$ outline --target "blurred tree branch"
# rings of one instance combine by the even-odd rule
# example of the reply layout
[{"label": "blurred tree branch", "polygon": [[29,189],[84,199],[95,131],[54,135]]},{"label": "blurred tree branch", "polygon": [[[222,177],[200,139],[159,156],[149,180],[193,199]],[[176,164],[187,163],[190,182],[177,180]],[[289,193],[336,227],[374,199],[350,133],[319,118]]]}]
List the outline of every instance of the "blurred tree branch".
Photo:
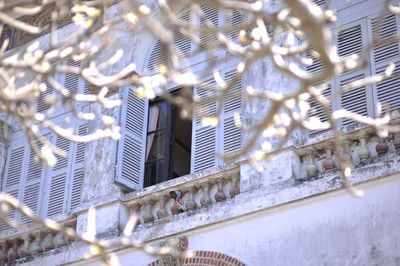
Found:
[{"label": "blurred tree branch", "polygon": [[[246,74],[256,61],[265,58],[270,59],[279,71],[297,81],[298,88],[291,88],[289,93],[276,93],[248,86],[243,93],[244,101],[262,100],[268,103],[269,109],[257,123],[248,127],[241,120],[240,116],[235,117],[236,124],[252,136],[240,151],[234,154],[224,155],[229,160],[243,158],[252,162],[273,156],[285,143],[295,130],[307,131],[333,129],[337,153],[342,153],[340,129],[336,126],[341,119],[350,119],[375,128],[380,136],[385,137],[391,132],[399,132],[399,127],[390,125],[389,113],[374,118],[366,117],[344,109],[331,111],[330,104],[338,94],[324,95],[327,86],[323,82],[348,72],[364,68],[368,63],[368,56],[376,46],[400,42],[398,33],[382,40],[378,35],[358,54],[340,56],[332,42],[335,35],[332,25],[336,22],[335,11],[322,9],[309,0],[285,0],[280,10],[274,13],[267,13],[265,7],[270,1],[190,0],[157,0],[148,5],[136,0],[119,2],[124,10],[122,16],[110,18],[106,11],[113,1],[96,0],[92,1],[21,0],[0,2],[0,17],[3,40],[0,52],[0,109],[3,114],[20,123],[41,162],[50,165],[55,163],[55,154],[66,156],[39,133],[44,128],[73,141],[86,142],[102,138],[119,139],[119,128],[110,116],[97,117],[92,113],[85,113],[77,108],[77,103],[98,103],[109,110],[124,103],[108,92],[126,86],[134,86],[137,96],[150,99],[159,96],[180,106],[184,117],[189,117],[205,103],[214,100],[222,102],[228,95],[229,89]],[[138,73],[133,61],[115,73],[109,72],[124,55],[122,50],[115,50],[105,61],[101,52],[113,46],[113,39],[108,37],[115,31],[122,31],[133,39],[146,31],[162,42],[164,57],[151,69]],[[215,70],[220,61],[214,54],[223,49],[237,60],[235,78],[226,82],[214,71],[216,84],[210,97],[201,99],[194,97],[191,88],[202,85],[201,79],[191,69],[189,61],[199,55],[207,56],[208,69]],[[64,128],[51,121],[51,116],[61,108],[65,108],[78,119],[84,120],[103,119],[104,128],[86,136],[75,135],[69,128]],[[99,248],[103,261],[108,259],[102,252],[112,244],[67,231],[53,222],[34,217],[32,212],[9,196],[1,193],[0,202],[4,202],[2,212],[8,211],[6,205],[17,209],[50,229],[67,234]],[[75,75],[84,81],[91,90],[89,94],[73,94],[55,79],[53,75],[61,73]],[[204,11],[204,7],[230,12],[237,11],[246,19],[237,24],[215,25]],[[36,38],[50,31],[45,45],[32,41],[25,45],[10,48],[13,44],[6,34],[7,29],[18,30]],[[364,85],[378,82],[390,77],[397,66],[390,64],[383,73],[352,82],[341,88],[340,95]],[[47,9],[51,9],[51,18],[46,25],[32,25],[19,18],[39,14]],[[60,24],[65,24],[66,18],[71,18],[77,29],[69,38],[58,39],[57,32]],[[322,123],[318,117],[310,115],[310,98],[323,107],[324,114],[328,119]],[[190,40],[197,48],[189,52],[182,51],[173,44],[178,37]],[[263,134],[268,137],[279,137],[279,144],[272,150],[271,145],[257,146],[258,140]],[[142,248],[153,255],[168,251],[153,250],[141,244],[122,239],[120,245]],[[165,88],[171,83],[183,85],[182,94],[171,96]],[[386,8],[382,13],[382,18],[389,13],[398,14],[400,7],[386,0]],[[317,61],[323,66],[317,74],[305,69]],[[346,163],[338,163],[342,176],[347,185]],[[44,102],[51,107],[43,112],[37,112],[38,106]],[[79,63],[80,67],[65,66],[65,60],[72,60]],[[180,15],[183,9],[189,10],[189,20],[183,20]],[[210,35],[211,42],[203,44],[200,37],[205,34]],[[56,92],[52,97],[42,97],[50,87]],[[218,120],[218,112],[215,117],[203,117],[203,121]],[[42,145],[40,150],[33,143],[38,139]],[[202,21],[201,25],[193,23],[194,19]],[[14,221],[7,221],[14,226],[19,226]],[[306,55],[311,50],[312,58]],[[355,190],[348,185],[350,192]]]}]

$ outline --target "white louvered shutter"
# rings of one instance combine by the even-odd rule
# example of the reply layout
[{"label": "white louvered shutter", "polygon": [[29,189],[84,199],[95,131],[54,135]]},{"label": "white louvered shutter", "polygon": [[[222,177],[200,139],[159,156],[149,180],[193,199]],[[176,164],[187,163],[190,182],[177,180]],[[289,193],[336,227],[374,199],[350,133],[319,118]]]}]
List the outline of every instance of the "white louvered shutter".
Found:
[{"label": "white louvered shutter", "polygon": [[[386,39],[392,37],[398,33],[398,28],[395,14],[392,14],[385,17],[380,21],[378,18],[372,19],[372,30],[373,38]],[[393,58],[397,58],[399,55],[399,42],[393,42],[385,45],[376,46],[373,51],[375,64],[383,63],[384,62],[391,61]]]},{"label": "white louvered shutter", "polygon": [[[191,41],[189,37],[187,37],[177,30],[174,30],[174,34],[173,47],[177,52],[179,58],[181,58],[188,55],[191,51]],[[180,21],[181,20],[186,23],[190,23],[190,13],[189,11],[185,11],[180,17]]]},{"label": "white louvered shutter", "polygon": [[[6,172],[5,172],[2,190],[3,191],[15,197],[19,200],[21,200],[22,194],[22,186],[23,188],[25,174],[27,157],[26,144],[22,140],[17,142],[11,143],[10,148],[8,155],[8,159],[6,163]],[[9,213],[9,218],[19,220],[20,214],[15,212],[15,209],[11,208],[13,209]],[[12,228],[5,224],[0,222],[0,230],[6,230]]]},{"label": "white louvered shutter", "polygon": [[[0,221],[0,232],[11,229],[12,227],[7,224]],[[14,208],[11,208],[11,209],[8,214],[8,218],[11,219],[15,219],[16,217],[16,212]],[[8,191],[6,191],[8,194],[16,198],[18,198],[18,189],[14,190]]]},{"label": "white louvered shutter", "polygon": [[[400,109],[400,81],[399,83],[400,77],[400,61],[397,61],[395,70],[390,78],[384,80],[376,84],[377,92],[377,99],[381,104],[383,108],[381,109],[384,113]],[[382,66],[375,71],[379,74],[386,70],[386,66]]]},{"label": "white louvered shutter", "polygon": [[225,22],[224,26],[229,28],[228,29],[226,33],[226,36],[233,40],[237,40],[238,38],[239,33],[240,29],[238,28],[237,28],[243,21],[243,17],[239,10],[227,10],[229,11],[225,12]]},{"label": "white louvered shutter", "polygon": [[[351,112],[359,114],[359,115],[368,116],[367,90],[366,86],[360,86],[362,87],[355,88],[345,93],[341,93],[341,108]],[[352,82],[357,80],[361,80],[365,78],[365,75],[362,73],[355,75],[347,76],[339,80],[341,88],[346,85]],[[353,121],[349,119],[343,119],[342,125],[345,126],[353,123]]]},{"label": "white louvered shutter", "polygon": [[[209,126],[206,127],[202,125],[200,118],[216,116],[216,107],[217,109],[216,101],[211,99],[204,102],[198,109],[194,111],[193,127],[192,132],[192,156],[191,172],[193,173],[217,165],[217,158],[216,153],[217,147],[217,128]],[[217,85],[213,79],[208,79],[199,87],[194,89],[195,97],[200,100],[216,96],[215,86]]]},{"label": "white louvered shutter", "polygon": [[157,40],[151,52],[150,56],[148,60],[147,69],[150,71],[156,71],[159,66],[164,64],[165,66],[167,60],[166,51],[166,47],[162,41],[161,40]]},{"label": "white louvered shutter", "polygon": [[37,107],[37,112],[43,112],[49,109],[50,108],[50,104],[47,103],[46,100],[49,97],[53,95],[53,87],[50,83],[49,80],[55,80],[55,68],[53,65],[52,68],[51,72],[47,76],[42,78],[40,83],[44,83],[46,87],[46,90],[42,92],[41,91],[38,98]]},{"label": "white louvered shutter", "polygon": [[[205,28],[206,25],[211,27],[216,30],[218,28],[219,22],[219,10],[215,8],[207,6],[202,6],[201,9],[204,15],[200,19],[200,25],[202,32],[201,30],[200,37],[200,48],[201,50],[208,49],[215,46],[218,42],[218,41],[215,36],[217,35],[213,34],[210,30],[211,29]],[[211,25],[210,26],[207,22],[211,23]]]},{"label": "white louvered shutter", "polygon": [[[35,182],[31,184],[26,186],[25,187],[22,202],[30,208],[35,214],[39,214],[39,208],[41,188],[41,182]],[[31,221],[31,219],[24,215],[22,215],[21,220],[22,223],[29,222]]]},{"label": "white louvered shutter", "polygon": [[225,80],[228,84],[234,81],[232,87],[227,90],[225,96],[223,103],[223,109],[220,128],[222,129],[222,153],[227,154],[237,151],[241,148],[242,139],[241,138],[242,135],[239,126],[241,121],[234,121],[236,116],[236,120],[240,119],[240,115],[242,107],[242,81],[239,79],[235,81],[236,70],[225,72]]},{"label": "white louvered shutter", "polygon": [[145,160],[146,135],[148,111],[148,100],[138,98],[135,94],[132,88],[126,87],[123,92],[123,96],[126,103],[122,106],[121,115],[121,132],[123,133],[118,144],[118,153],[116,171],[115,181],[120,184],[130,189],[137,190],[143,187],[144,166]]},{"label": "white louvered shutter", "polygon": [[[385,71],[386,67],[391,63],[396,63],[396,68],[391,77],[376,84],[376,90],[377,102],[381,103],[383,112],[388,112],[400,109],[400,66],[399,68],[400,60],[400,51],[398,42],[388,44],[375,47],[373,51],[373,58],[375,73],[380,74]],[[379,24],[378,18],[372,19],[372,33],[374,38],[386,39],[398,33],[398,22],[395,15],[392,14],[385,17]]]},{"label": "white louvered shutter", "polygon": [[[315,50],[313,48],[309,48],[305,56],[313,60],[312,64],[306,66],[306,70],[311,74],[315,74],[323,71],[323,65],[321,61],[317,57],[314,53]],[[316,98],[311,98],[307,101],[310,105],[309,114],[308,112],[309,117],[318,117],[321,122],[327,122],[327,116],[323,110],[322,106],[314,99]],[[332,93],[332,81],[330,81],[313,85],[317,88],[320,88],[320,92],[326,97],[329,97]],[[326,131],[310,131],[310,136],[315,135]],[[334,107],[331,105],[330,110]]]},{"label": "white louvered shutter", "polygon": [[343,57],[351,55],[355,53],[358,54],[360,53],[363,47],[363,28],[361,23],[356,23],[355,25],[348,27],[345,29],[339,32],[338,37],[338,44],[337,42],[339,56]]},{"label": "white louvered shutter", "polygon": [[306,53],[306,57],[313,60],[311,64],[306,66],[306,70],[312,74],[315,74],[320,72],[323,70],[323,66],[322,62],[317,56],[315,53],[315,49],[313,48],[309,48]]},{"label": "white louvered shutter", "polygon": [[73,148],[72,142],[71,141],[60,136],[54,136],[55,142],[56,147],[64,151],[67,156],[63,157],[56,155],[57,159],[57,163],[51,168],[50,172],[50,177],[48,180],[48,191],[47,210],[46,215],[50,217],[56,215],[61,214],[66,212],[67,208],[68,189],[69,183],[69,178],[71,169],[71,165],[70,160],[72,160],[71,152]]},{"label": "white louvered shutter", "polygon": [[[362,86],[346,92],[342,92],[343,87],[352,82],[363,79],[369,75],[369,70],[365,69],[345,73],[340,76],[337,81],[337,87],[341,90],[340,97],[340,108],[346,109],[348,111],[366,116],[373,116],[372,104],[372,94],[370,86]],[[365,19],[347,26],[344,30],[339,32],[337,45],[338,47],[338,53],[340,57],[346,57],[355,54],[360,54],[362,50],[366,45],[368,40],[367,37]],[[342,126],[346,126],[354,122],[349,119],[343,119]]]},{"label": "white louvered shutter", "polygon": [[[309,117],[317,117],[319,118],[321,122],[327,122],[328,118],[322,107],[315,99],[316,98],[312,98],[308,101],[310,105],[309,113]],[[317,88],[320,88],[320,92],[321,92],[323,96],[328,97],[331,95],[331,84],[329,81],[328,83],[324,83],[316,85]],[[310,131],[310,135],[313,135],[327,131],[325,130],[323,131]],[[330,109],[332,112],[332,106],[331,104]]]},{"label": "white louvered shutter", "polygon": [[[83,171],[85,155],[85,143],[78,142],[74,144],[74,148],[73,169],[72,176],[69,178],[70,182],[70,186],[69,205],[67,209],[72,210],[79,205],[81,199],[83,179],[84,175],[83,176],[84,171]],[[83,122],[78,125],[76,135],[83,136],[87,135],[88,131],[88,126],[87,122]]]},{"label": "white louvered shutter", "polygon": [[84,81],[84,88],[83,92],[85,95],[92,94],[91,89],[89,87],[89,83],[86,81]]},{"label": "white louvered shutter", "polygon": [[5,176],[5,184],[3,187],[6,191],[10,189],[13,190],[19,187],[23,173],[25,162],[24,160],[25,156],[25,146],[20,144],[21,145],[12,145],[15,147],[10,147],[11,151],[10,151],[7,163],[7,170]]},{"label": "white louvered shutter", "polygon": [[[46,172],[46,168],[42,165],[35,159],[36,155],[33,149],[29,148],[29,154],[28,163],[25,182],[24,183],[22,202],[38,215],[42,217],[42,204],[41,204],[44,186],[44,181]],[[29,222],[30,220],[29,218],[23,215],[21,218],[21,222]],[[40,150],[42,145],[38,140],[35,144],[37,149]],[[43,137],[49,139],[49,134]]]},{"label": "white louvered shutter", "polygon": [[[70,94],[72,94],[73,95],[78,93],[79,83],[80,78],[79,77],[78,75],[70,73],[66,73],[65,75],[64,84],[64,88],[68,90]],[[67,59],[66,66],[72,68],[80,69],[81,63],[77,61],[75,61],[71,59]]]},{"label": "white louvered shutter", "polygon": [[327,2],[326,0],[313,0],[314,4],[315,4],[323,8],[326,6]]}]

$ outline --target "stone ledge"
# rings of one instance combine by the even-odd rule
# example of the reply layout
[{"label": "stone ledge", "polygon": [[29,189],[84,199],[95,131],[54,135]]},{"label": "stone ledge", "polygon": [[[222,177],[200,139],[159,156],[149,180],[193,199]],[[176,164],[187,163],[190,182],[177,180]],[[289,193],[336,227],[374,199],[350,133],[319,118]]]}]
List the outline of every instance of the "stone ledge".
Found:
[{"label": "stone ledge", "polygon": [[[331,174],[320,179],[303,183],[299,185],[279,191],[275,193],[271,193],[264,188],[243,193],[238,194],[235,198],[203,208],[174,216],[168,217],[144,226],[139,226],[133,234],[133,239],[148,241],[191,230],[200,227],[209,225],[242,216],[273,208],[293,202],[313,197],[318,195],[335,191],[344,188],[338,174]],[[355,185],[374,180],[378,180],[382,177],[397,174],[400,169],[400,157],[396,160],[392,160],[388,162],[369,165],[356,169],[350,179],[350,183]],[[185,219],[185,223],[181,222]]]},{"label": "stone ledge", "polygon": [[164,182],[139,190],[126,194],[122,196],[121,201],[128,202],[132,201],[138,198],[146,196],[164,190],[170,189],[174,187],[178,187],[184,185],[189,185],[190,183],[199,182],[204,179],[206,179],[214,175],[222,175],[227,172],[234,171],[238,168],[238,164],[234,163],[229,164],[225,164],[221,166],[213,167],[204,170],[196,173],[190,174],[180,177]]}]

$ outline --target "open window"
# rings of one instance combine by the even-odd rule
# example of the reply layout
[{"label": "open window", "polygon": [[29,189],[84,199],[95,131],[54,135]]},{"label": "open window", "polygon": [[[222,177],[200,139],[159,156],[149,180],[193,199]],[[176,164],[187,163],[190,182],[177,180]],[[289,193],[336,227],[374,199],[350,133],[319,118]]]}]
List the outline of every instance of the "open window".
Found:
[{"label": "open window", "polygon": [[[225,163],[219,155],[234,152],[241,148],[241,132],[235,121],[235,116],[240,113],[242,104],[241,97],[242,84],[240,79],[236,79],[236,71],[229,67],[221,71],[221,76],[231,85],[228,90],[218,91],[214,80],[210,76],[204,79],[201,86],[192,89],[195,97],[206,100],[194,111],[193,120],[185,120],[180,117],[180,107],[158,98],[151,101],[137,97],[133,88],[125,88],[122,93],[126,103],[122,106],[120,119],[122,136],[119,142],[116,167],[115,181],[128,190],[136,190],[175,178],[199,171]],[[201,123],[201,117],[213,116],[218,115],[219,122],[217,126],[206,126]],[[223,101],[216,102],[212,97],[216,93],[224,97]],[[219,108],[220,113],[216,113]]]},{"label": "open window", "polygon": [[190,173],[190,169],[192,126],[191,120],[185,120],[180,117],[180,108],[168,102],[163,101],[159,98],[149,103],[149,105],[145,161],[144,180],[144,186],[146,187],[181,176],[186,175]]}]

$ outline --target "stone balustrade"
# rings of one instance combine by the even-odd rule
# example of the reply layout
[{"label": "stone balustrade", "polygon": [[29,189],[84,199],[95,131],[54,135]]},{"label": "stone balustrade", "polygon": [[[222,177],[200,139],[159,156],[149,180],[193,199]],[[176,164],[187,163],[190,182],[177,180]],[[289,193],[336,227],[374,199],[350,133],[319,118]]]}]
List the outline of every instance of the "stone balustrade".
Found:
[{"label": "stone balustrade", "polygon": [[186,183],[164,189],[135,199],[130,202],[129,206],[131,214],[135,214],[142,224],[154,221],[162,218],[180,213],[197,209],[235,197],[240,191],[240,176],[239,169],[232,170],[220,173],[202,178]]},{"label": "stone balustrade", "polygon": [[[42,229],[37,231],[24,233],[24,234],[0,241],[0,264],[23,258],[29,258],[30,256],[37,255],[44,252],[63,246],[67,245],[75,240],[67,237],[61,233],[57,233],[47,229]],[[63,225],[74,229],[76,228],[76,221],[69,222]]]},{"label": "stone balustrade", "polygon": [[[355,168],[365,166],[388,156],[394,156],[400,153],[400,133],[392,134],[385,138],[380,137],[375,133],[373,129],[368,128],[343,135],[341,142],[341,146],[343,153],[341,159],[343,164],[347,167]],[[327,172],[336,170],[339,163],[339,157],[332,139],[328,139],[323,141],[307,146],[296,149],[296,153],[300,156],[302,164],[301,175],[302,177],[300,181],[307,181],[320,178]]]}]

